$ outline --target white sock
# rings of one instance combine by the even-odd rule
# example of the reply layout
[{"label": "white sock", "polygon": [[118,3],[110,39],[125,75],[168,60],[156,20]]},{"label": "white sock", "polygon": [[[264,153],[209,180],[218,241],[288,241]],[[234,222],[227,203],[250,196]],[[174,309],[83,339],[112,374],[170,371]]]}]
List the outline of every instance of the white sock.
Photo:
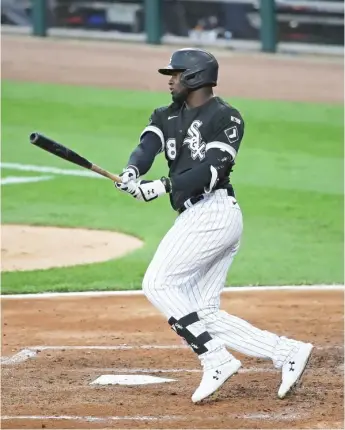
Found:
[{"label": "white sock", "polygon": [[299,342],[275,334],[255,327],[243,319],[231,315],[224,311],[218,310],[213,312],[207,311],[198,311],[199,318],[205,323],[206,328],[210,335],[221,340],[229,348],[249,356],[266,359],[271,359],[276,368],[281,368],[284,363],[287,359],[293,348],[297,346]]},{"label": "white sock", "polygon": [[[215,337],[211,335],[212,339],[210,341],[206,342],[205,347],[209,350],[202,354],[198,355],[200,361],[202,365],[204,370],[207,370],[215,368],[225,363],[230,361],[234,358],[232,354],[227,350],[222,339]],[[197,337],[201,334],[207,330],[203,321],[198,321],[188,326],[188,330],[196,337]]]}]

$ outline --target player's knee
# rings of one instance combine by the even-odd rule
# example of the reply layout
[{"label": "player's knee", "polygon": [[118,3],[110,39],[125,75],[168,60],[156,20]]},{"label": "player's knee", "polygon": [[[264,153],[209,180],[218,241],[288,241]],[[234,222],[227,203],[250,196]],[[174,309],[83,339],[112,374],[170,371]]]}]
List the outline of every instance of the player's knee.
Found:
[{"label": "player's knee", "polygon": [[142,283],[142,287],[143,293],[147,296],[149,296],[151,280],[151,276],[147,273],[149,272],[147,271],[144,276]]},{"label": "player's knee", "polygon": [[158,275],[157,272],[148,268],[148,269],[145,274],[142,283],[142,289],[144,293],[147,297],[154,295],[156,290],[165,288],[164,287],[164,281],[161,275]]},{"label": "player's knee", "polygon": [[202,309],[198,311],[199,318],[206,324],[210,324],[214,323],[217,319],[217,314],[218,316],[219,309],[215,307],[207,307],[209,308]]}]

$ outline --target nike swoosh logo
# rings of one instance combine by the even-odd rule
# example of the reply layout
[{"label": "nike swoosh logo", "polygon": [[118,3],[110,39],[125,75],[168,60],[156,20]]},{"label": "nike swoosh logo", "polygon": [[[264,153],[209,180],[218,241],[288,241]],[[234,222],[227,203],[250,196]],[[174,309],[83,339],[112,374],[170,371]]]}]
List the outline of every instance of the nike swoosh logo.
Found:
[{"label": "nike swoosh logo", "polygon": [[173,118],[177,118],[179,116],[169,116],[168,119],[169,120]]}]

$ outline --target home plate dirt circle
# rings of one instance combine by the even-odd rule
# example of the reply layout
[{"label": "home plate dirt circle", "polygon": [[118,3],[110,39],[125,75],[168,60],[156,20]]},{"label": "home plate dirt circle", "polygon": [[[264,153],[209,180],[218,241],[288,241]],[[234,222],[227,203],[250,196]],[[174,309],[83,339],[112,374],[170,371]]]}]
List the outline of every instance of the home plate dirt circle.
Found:
[{"label": "home plate dirt circle", "polygon": [[2,244],[1,249],[1,266],[2,272],[32,270],[71,266],[82,264],[90,264],[118,258],[143,246],[143,242],[136,238],[120,233],[111,231],[41,226],[15,225],[1,225]]}]

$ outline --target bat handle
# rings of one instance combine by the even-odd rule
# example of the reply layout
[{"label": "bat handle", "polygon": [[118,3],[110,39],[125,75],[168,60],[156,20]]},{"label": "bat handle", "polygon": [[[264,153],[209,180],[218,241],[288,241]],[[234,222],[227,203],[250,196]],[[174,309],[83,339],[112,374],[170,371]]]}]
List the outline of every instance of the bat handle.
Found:
[{"label": "bat handle", "polygon": [[122,182],[120,177],[117,175],[113,174],[102,168],[92,163],[91,170],[103,176],[112,180],[113,182],[120,183]]}]

